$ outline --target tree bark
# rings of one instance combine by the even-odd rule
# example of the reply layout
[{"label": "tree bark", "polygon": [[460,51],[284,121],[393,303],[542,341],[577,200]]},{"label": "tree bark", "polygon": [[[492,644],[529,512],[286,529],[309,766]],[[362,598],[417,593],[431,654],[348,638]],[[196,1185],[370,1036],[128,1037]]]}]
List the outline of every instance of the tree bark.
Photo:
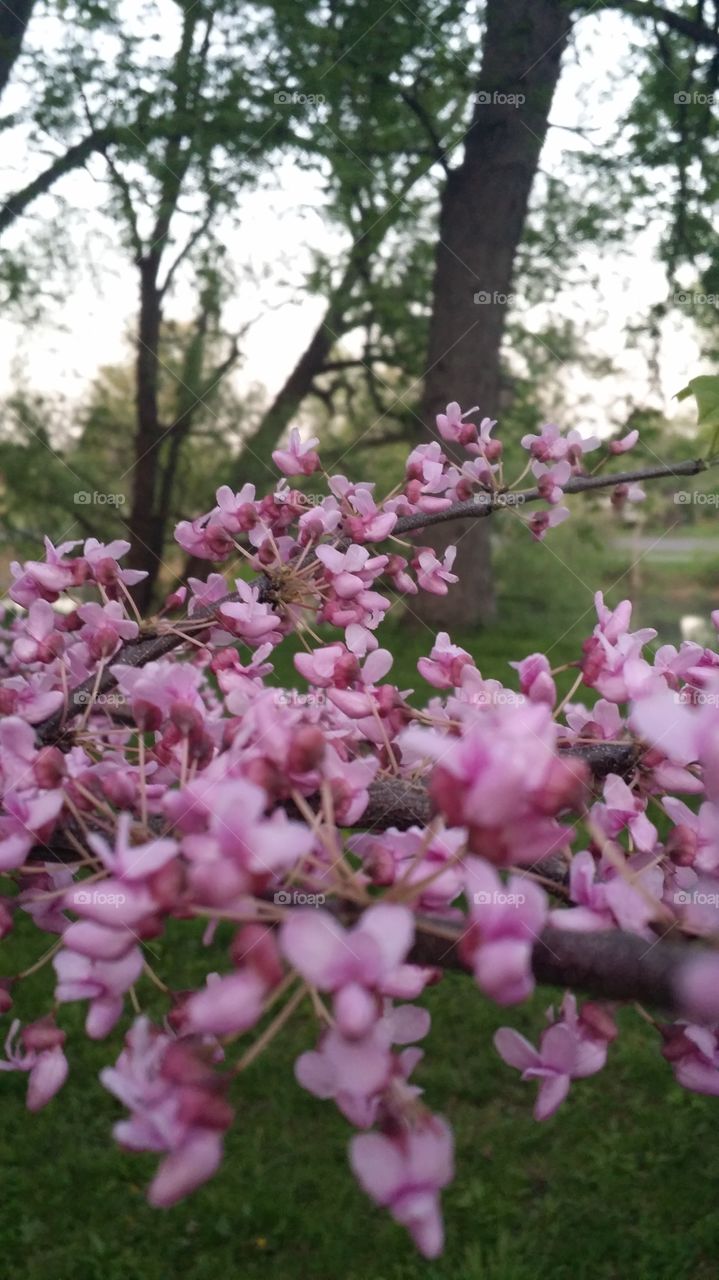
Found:
[{"label": "tree bark", "polygon": [[158,285],[159,255],[151,252],[138,263],[140,278],[140,301],[136,361],[136,426],[132,475],[132,498],[128,527],[131,542],[128,563],[131,567],[145,570],[148,575],[133,591],[138,608],[143,612],[149,608],[162,557],[162,529],[156,506],[158,471],[158,451],[161,434],[158,401],[160,335],[162,322],[162,297]]},{"label": "tree bark", "polygon": [[[530,195],[547,129],[551,102],[559,78],[561,57],[571,28],[570,5],[563,0],[488,0],[482,64],[472,119],[461,164],[449,173],[441,200],[428,351],[421,412],[426,437],[437,439],[435,419],[450,400],[458,400],[464,410],[479,402],[482,416],[500,416],[500,353],[515,258],[525,224]],[[412,611],[427,624],[471,628],[488,622],[495,613],[488,522],[474,521],[466,525],[454,540],[457,547],[456,569],[462,582],[445,597],[424,596]],[[432,531],[422,542],[440,551],[451,541],[441,531]]]},{"label": "tree bark", "polygon": [[3,93],[11,74],[15,62],[20,54],[27,27],[36,0],[12,0],[12,4],[0,3],[0,96]]}]

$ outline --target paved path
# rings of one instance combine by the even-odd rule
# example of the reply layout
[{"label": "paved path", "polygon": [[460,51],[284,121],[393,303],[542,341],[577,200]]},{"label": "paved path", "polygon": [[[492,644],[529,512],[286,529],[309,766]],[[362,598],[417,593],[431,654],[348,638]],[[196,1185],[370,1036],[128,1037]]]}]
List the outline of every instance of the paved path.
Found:
[{"label": "paved path", "polygon": [[629,552],[639,551],[658,556],[687,556],[693,553],[713,553],[719,556],[719,530],[716,537],[684,537],[668,534],[663,537],[659,534],[648,535],[644,534],[637,537],[623,536],[612,540],[611,545],[613,549]]}]

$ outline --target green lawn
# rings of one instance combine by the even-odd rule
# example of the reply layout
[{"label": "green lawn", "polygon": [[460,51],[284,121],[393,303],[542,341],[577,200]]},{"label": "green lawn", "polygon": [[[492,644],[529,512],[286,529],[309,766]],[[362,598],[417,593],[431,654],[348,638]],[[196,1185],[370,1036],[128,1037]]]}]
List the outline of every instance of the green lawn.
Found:
[{"label": "green lawn", "polygon": [[[719,1102],[682,1092],[656,1050],[652,1033],[630,1009],[622,1015],[626,1032],[612,1049],[607,1071],[575,1086],[566,1107],[542,1126],[530,1118],[534,1093],[493,1052],[491,1037],[498,1026],[510,1022],[534,1038],[554,993],[543,991],[528,1005],[505,1013],[491,1007],[462,975],[450,975],[427,996],[434,1022],[417,1075],[429,1102],[452,1121],[457,1141],[457,1179],[444,1198],[448,1248],[442,1261],[428,1265],[416,1255],[404,1232],[368,1202],[349,1174],[345,1157],[350,1128],[332,1107],[305,1094],[293,1082],[292,1061],[316,1036],[306,1012],[244,1076],[226,1160],[218,1176],[188,1201],[164,1213],[147,1208],[142,1195],[156,1159],[119,1153],[110,1140],[110,1127],[122,1110],[96,1079],[100,1067],[117,1056],[121,1034],[98,1046],[78,1035],[83,1016],[78,1006],[64,1006],[59,1019],[70,1035],[71,1077],[62,1093],[37,1117],[23,1111],[24,1077],[2,1076],[6,1099],[2,1143],[3,1192],[0,1211],[0,1274],[32,1280],[164,1280],[176,1274],[206,1280],[233,1274],[248,1280],[650,1280],[713,1280],[719,1276]],[[592,613],[577,621],[591,602],[590,585],[609,585],[623,570],[567,540],[558,544],[562,555],[586,580],[555,593],[550,579],[571,581],[573,572],[544,557],[541,572],[505,571],[502,623],[480,638],[454,637],[476,652],[485,676],[506,676],[506,661],[551,644],[553,662],[570,660],[594,622]],[[199,929],[174,923],[163,940],[151,943],[156,967],[181,987],[207,970]],[[401,654],[395,674],[400,685],[419,687],[413,661],[432,644],[430,636],[393,618],[387,643]],[[4,972],[15,972],[36,957],[43,941],[29,923],[5,944]],[[45,970],[25,984],[17,1003],[21,1017],[42,1011],[51,976]],[[219,932],[212,962],[224,969],[228,932]],[[287,658],[277,664],[282,681],[295,681]],[[662,598],[671,599],[671,585],[662,579]],[[153,1007],[154,989],[140,994]]]}]

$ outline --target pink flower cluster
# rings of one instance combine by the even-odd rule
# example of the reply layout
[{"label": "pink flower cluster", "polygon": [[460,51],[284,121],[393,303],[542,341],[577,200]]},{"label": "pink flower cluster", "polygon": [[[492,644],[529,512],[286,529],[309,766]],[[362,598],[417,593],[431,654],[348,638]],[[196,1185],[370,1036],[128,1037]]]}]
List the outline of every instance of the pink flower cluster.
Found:
[{"label": "pink flower cluster", "polygon": [[[12,1013],[17,976],[0,981],[0,1014],[11,1018],[1,1070],[27,1072],[29,1109],[48,1103],[66,1080],[64,1005],[82,1002],[87,1035],[101,1041],[120,1023],[126,1046],[100,1079],[128,1111],[114,1131],[122,1146],[162,1157],[148,1194],[153,1205],[171,1205],[217,1172],[244,1072],[300,1006],[315,1018],[319,1033],[294,1064],[297,1082],[317,1099],[332,1100],[352,1129],[348,1162],[364,1192],[405,1228],[428,1259],[443,1248],[440,1194],[454,1174],[449,1123],[431,1109],[414,1077],[431,1020],[421,1002],[448,955],[472,975],[467,988],[503,1007],[521,1002],[534,991],[537,948],[557,929],[582,945],[611,930],[653,947],[667,931],[698,941],[675,983],[676,1024],[655,1027],[661,1051],[684,1087],[719,1095],[719,1007],[716,957],[707,946],[719,931],[719,652],[693,643],[649,649],[656,632],[631,626],[632,604],[595,598],[596,623],[569,675],[542,652],[516,656],[505,681],[485,678],[469,652],[440,631],[417,665],[429,697],[398,687],[378,633],[397,596],[450,593],[456,585],[455,548],[429,548],[423,527],[462,510],[509,505],[504,453],[492,420],[452,403],[437,418],[437,438],[411,450],[400,486],[383,500],[372,484],[323,474],[316,445],[295,430],[273,457],[284,478],[268,496],[222,486],[211,511],[177,526],[177,542],[188,554],[226,568],[173,590],[156,618],[139,625],[131,595],[141,573],[122,567],[127,542],[46,543],[44,558],[13,566],[10,596],[20,611],[0,631],[0,875],[0,937],[22,921],[45,936],[56,979],[53,1006],[22,1028]],[[507,1027],[494,1041],[503,1060],[539,1085],[536,1117],[552,1115],[575,1081],[601,1070],[616,1032],[612,1008],[566,994],[536,1047]],[[547,425],[522,440],[535,488],[517,492],[540,507],[525,523],[536,540],[567,517],[564,494],[580,486],[586,458],[600,442]],[[230,964],[220,973],[209,950],[203,980],[187,991],[167,971],[169,950],[152,947],[169,924],[198,923],[208,948],[231,927]],[[300,638],[291,666],[299,688],[280,687],[271,659],[292,632]],[[161,1024],[127,1011],[145,1009],[148,991],[166,1003]],[[617,748],[626,762],[592,769],[585,757]],[[611,458],[636,445],[634,431],[607,446]],[[572,700],[583,682],[592,705]]]}]

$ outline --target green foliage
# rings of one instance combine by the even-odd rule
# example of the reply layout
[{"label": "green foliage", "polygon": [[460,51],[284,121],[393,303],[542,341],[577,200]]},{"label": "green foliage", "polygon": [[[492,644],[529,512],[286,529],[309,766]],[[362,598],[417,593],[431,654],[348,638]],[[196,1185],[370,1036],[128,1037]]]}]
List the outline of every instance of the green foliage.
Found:
[{"label": "green foliage", "polygon": [[693,379],[676,396],[680,401],[692,396],[696,399],[698,413],[698,428],[710,442],[706,451],[707,457],[712,458],[716,455],[719,438],[719,376],[700,376]]}]

